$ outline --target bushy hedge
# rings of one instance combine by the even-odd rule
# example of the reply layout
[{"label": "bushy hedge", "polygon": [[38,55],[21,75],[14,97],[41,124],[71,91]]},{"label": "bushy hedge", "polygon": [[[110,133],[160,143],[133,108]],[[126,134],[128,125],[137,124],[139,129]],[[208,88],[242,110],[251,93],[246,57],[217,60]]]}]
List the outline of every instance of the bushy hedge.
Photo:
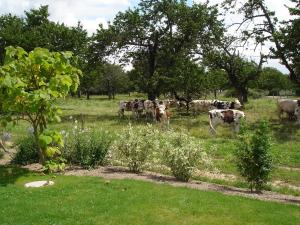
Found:
[{"label": "bushy hedge", "polygon": [[38,162],[39,160],[38,152],[37,150],[37,146],[34,138],[33,135],[30,135],[20,140],[17,144],[17,151],[13,158],[12,162],[16,164],[25,165]]},{"label": "bushy hedge", "polygon": [[103,165],[106,155],[113,139],[111,134],[106,131],[100,130],[87,130],[81,131],[76,128],[72,131],[64,134],[65,135],[64,142],[64,146],[62,149],[62,154],[65,159],[70,163],[82,166],[86,168],[93,167],[100,165]]},{"label": "bushy hedge", "polygon": [[188,181],[197,165],[201,163],[206,165],[211,163],[211,162],[203,149],[201,143],[194,138],[181,132],[169,131],[161,131],[150,125],[146,127],[133,127],[130,125],[121,132],[110,149],[111,154],[115,160],[117,160],[122,164],[128,166],[130,171],[135,172],[139,172],[148,164],[158,164],[167,166],[175,177],[179,180],[184,181]]}]

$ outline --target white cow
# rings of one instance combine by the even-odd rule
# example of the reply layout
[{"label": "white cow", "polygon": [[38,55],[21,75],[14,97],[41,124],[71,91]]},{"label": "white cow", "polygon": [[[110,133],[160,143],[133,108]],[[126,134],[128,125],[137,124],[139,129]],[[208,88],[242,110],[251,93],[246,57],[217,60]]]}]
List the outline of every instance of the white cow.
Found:
[{"label": "white cow", "polygon": [[216,130],[215,129],[218,124],[222,124],[226,123],[232,125],[234,129],[235,132],[239,132],[240,119],[245,118],[245,115],[243,111],[236,110],[232,109],[224,109],[226,110],[218,109],[214,109],[209,111],[209,118],[210,128],[212,133],[216,134]]},{"label": "white cow", "polygon": [[287,114],[289,119],[291,120],[296,116],[295,111],[298,105],[299,107],[300,105],[300,100],[286,99],[280,99],[282,100],[278,100],[277,104],[278,110],[278,115],[280,120],[282,118],[282,114],[285,113]]},{"label": "white cow", "polygon": [[190,109],[194,115],[199,112],[207,111],[214,108],[213,103],[215,101],[211,100],[194,100],[189,103],[189,105]]}]

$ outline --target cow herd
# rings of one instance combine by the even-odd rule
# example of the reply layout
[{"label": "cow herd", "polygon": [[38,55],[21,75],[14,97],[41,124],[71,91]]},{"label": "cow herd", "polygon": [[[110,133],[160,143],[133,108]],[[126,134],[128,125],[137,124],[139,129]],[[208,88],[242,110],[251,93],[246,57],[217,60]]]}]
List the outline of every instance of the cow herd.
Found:
[{"label": "cow herd", "polygon": [[[209,123],[211,132],[214,134],[216,133],[216,126],[220,124],[230,124],[235,132],[238,132],[241,119],[245,118],[245,113],[239,109],[243,108],[241,104],[238,100],[232,101],[208,100],[192,100],[188,105],[191,111],[194,115],[201,112],[208,112],[209,116]],[[144,100],[136,99],[132,101],[121,101],[119,105],[119,109],[118,113],[120,117],[124,117],[125,110],[132,112],[133,117],[137,119],[144,117],[147,119],[155,121],[167,126],[169,125],[171,115],[170,108],[179,108],[186,105],[186,103],[171,99],[163,100]],[[286,99],[281,99],[277,101],[278,113],[279,118],[281,119],[283,113],[287,113],[289,120],[295,120],[300,124],[300,100]]]}]

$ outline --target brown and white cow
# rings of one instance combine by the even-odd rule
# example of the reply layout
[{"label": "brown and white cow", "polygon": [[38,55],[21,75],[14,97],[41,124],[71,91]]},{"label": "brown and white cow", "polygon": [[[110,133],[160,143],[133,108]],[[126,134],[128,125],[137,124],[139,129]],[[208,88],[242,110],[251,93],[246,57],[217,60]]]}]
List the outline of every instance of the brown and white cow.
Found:
[{"label": "brown and white cow", "polygon": [[144,108],[146,116],[146,118],[149,118],[155,120],[155,112],[156,102],[154,101],[149,100],[145,100],[144,103]]},{"label": "brown and white cow", "polygon": [[278,115],[279,119],[282,119],[282,114],[285,113],[288,115],[289,120],[293,120],[295,117],[295,111],[298,106],[300,106],[300,100],[286,99],[280,99],[282,100],[278,100],[277,104],[278,110]]},{"label": "brown and white cow", "polygon": [[169,111],[167,107],[163,102],[164,101],[159,101],[155,108],[155,117],[156,121],[161,123],[161,125],[166,127],[167,129],[169,126],[171,113]]},{"label": "brown and white cow", "polygon": [[232,125],[235,132],[239,132],[239,128],[240,122],[242,118],[245,118],[245,115],[243,111],[236,110],[232,109],[223,109],[225,110],[219,109],[214,109],[209,111],[209,118],[210,128],[212,133],[216,134],[216,130],[215,129],[217,125],[222,124],[228,124]]},{"label": "brown and white cow", "polygon": [[132,103],[132,110],[134,118],[138,119],[139,118],[142,116],[144,108],[144,101],[146,100],[141,100],[135,99]]},{"label": "brown and white cow", "polygon": [[120,117],[124,117],[125,110],[126,111],[132,111],[132,102],[130,101],[120,101],[119,105],[119,109],[118,114]]}]

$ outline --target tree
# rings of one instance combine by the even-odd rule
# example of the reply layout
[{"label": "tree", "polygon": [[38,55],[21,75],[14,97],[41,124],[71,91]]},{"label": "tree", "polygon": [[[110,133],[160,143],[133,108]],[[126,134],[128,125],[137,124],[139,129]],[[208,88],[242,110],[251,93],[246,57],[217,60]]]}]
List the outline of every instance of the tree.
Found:
[{"label": "tree", "polygon": [[206,4],[195,4],[188,6],[186,0],[155,0],[151,1],[147,0],[142,0],[139,4],[137,8],[129,9],[123,13],[119,12],[107,30],[100,26],[94,38],[93,47],[95,51],[95,59],[103,59],[104,53],[109,54],[123,53],[121,58],[126,62],[132,62],[135,70],[135,74],[141,82],[139,88],[148,94],[148,98],[154,100],[161,92],[161,78],[175,77],[167,71],[168,69],[176,67],[176,57],[180,55],[181,59],[188,58],[193,58],[194,50],[204,45],[209,46],[215,38],[223,32],[222,27],[222,23],[217,19],[218,13],[216,7],[210,7]]},{"label": "tree", "polygon": [[85,66],[87,48],[89,39],[86,32],[80,23],[75,27],[68,27],[63,24],[55,23],[49,20],[48,6],[41,6],[37,9],[32,9],[25,12],[26,17],[22,18],[9,14],[0,16],[0,65],[4,63],[5,48],[9,46],[20,46],[26,51],[30,51],[37,47],[41,47],[49,49],[51,51],[72,51],[78,58],[79,66],[82,70]]},{"label": "tree", "polygon": [[266,183],[270,178],[270,173],[272,169],[272,158],[270,152],[270,137],[268,125],[265,121],[261,121],[258,126],[254,134],[250,134],[244,126],[241,130],[240,143],[239,143],[236,156],[237,162],[237,167],[241,175],[246,178],[247,182],[251,185],[250,186],[252,192],[254,187],[256,190],[260,191]]},{"label": "tree", "polygon": [[233,38],[228,38],[224,37],[216,46],[214,50],[205,50],[204,57],[204,61],[207,66],[212,69],[219,69],[224,70],[227,74],[230,84],[235,90],[237,94],[239,101],[243,104],[248,101],[248,88],[252,81],[257,80],[261,72],[262,66],[264,61],[264,57],[262,54],[261,56],[259,64],[257,64],[253,61],[249,61],[243,58],[232,43],[237,39]]},{"label": "tree", "polygon": [[[289,0],[295,4],[295,7],[289,8],[290,14],[295,16],[288,21],[283,22],[280,26],[274,12],[268,9],[265,0],[244,0],[240,1],[232,0],[225,0],[224,5],[228,8],[232,8],[236,5],[240,6],[236,12],[242,13],[245,19],[238,26],[246,25],[243,27],[252,27],[252,29],[244,29],[245,40],[254,37],[257,43],[263,45],[269,41],[274,44],[270,49],[271,54],[270,57],[279,59],[282,64],[288,69],[290,78],[295,84],[300,84],[300,69],[299,71],[300,63],[299,57],[300,41],[300,12],[299,7],[300,5],[298,0]],[[249,26],[247,25],[254,22],[254,26]]]},{"label": "tree", "polygon": [[267,90],[269,93],[269,95],[279,95],[279,92],[282,90],[286,90],[291,88],[292,86],[291,82],[286,75],[282,74],[281,72],[274,68],[273,68],[268,67],[263,69],[261,75],[257,81],[256,87],[263,90]]},{"label": "tree", "polygon": [[172,88],[172,93],[177,100],[185,102],[187,113],[189,110],[189,104],[193,99],[198,98],[204,95],[207,91],[205,77],[206,79],[206,74],[204,68],[193,62],[188,59],[184,60],[181,59],[176,63],[176,67],[172,70],[174,78],[169,79],[169,83],[166,85]]},{"label": "tree", "polygon": [[48,122],[55,120],[59,121],[59,109],[55,104],[57,99],[64,97],[72,90],[76,90],[79,83],[80,70],[72,66],[73,58],[71,52],[50,52],[49,50],[41,48],[36,48],[32,51],[28,53],[22,48],[7,47],[4,65],[0,69],[0,85],[1,93],[0,97],[4,113],[7,120],[17,120],[21,119],[29,122],[33,126],[35,140],[37,144],[40,162],[44,163],[46,154],[48,150],[52,151],[54,149],[48,146],[53,140],[62,143],[58,133],[54,132],[45,132]]},{"label": "tree", "polygon": [[216,69],[218,70],[211,70],[206,73],[206,80],[205,78],[206,85],[208,90],[214,93],[214,98],[217,99],[217,92],[225,89],[228,88],[229,84],[228,76],[227,75],[225,71],[221,69]]}]

